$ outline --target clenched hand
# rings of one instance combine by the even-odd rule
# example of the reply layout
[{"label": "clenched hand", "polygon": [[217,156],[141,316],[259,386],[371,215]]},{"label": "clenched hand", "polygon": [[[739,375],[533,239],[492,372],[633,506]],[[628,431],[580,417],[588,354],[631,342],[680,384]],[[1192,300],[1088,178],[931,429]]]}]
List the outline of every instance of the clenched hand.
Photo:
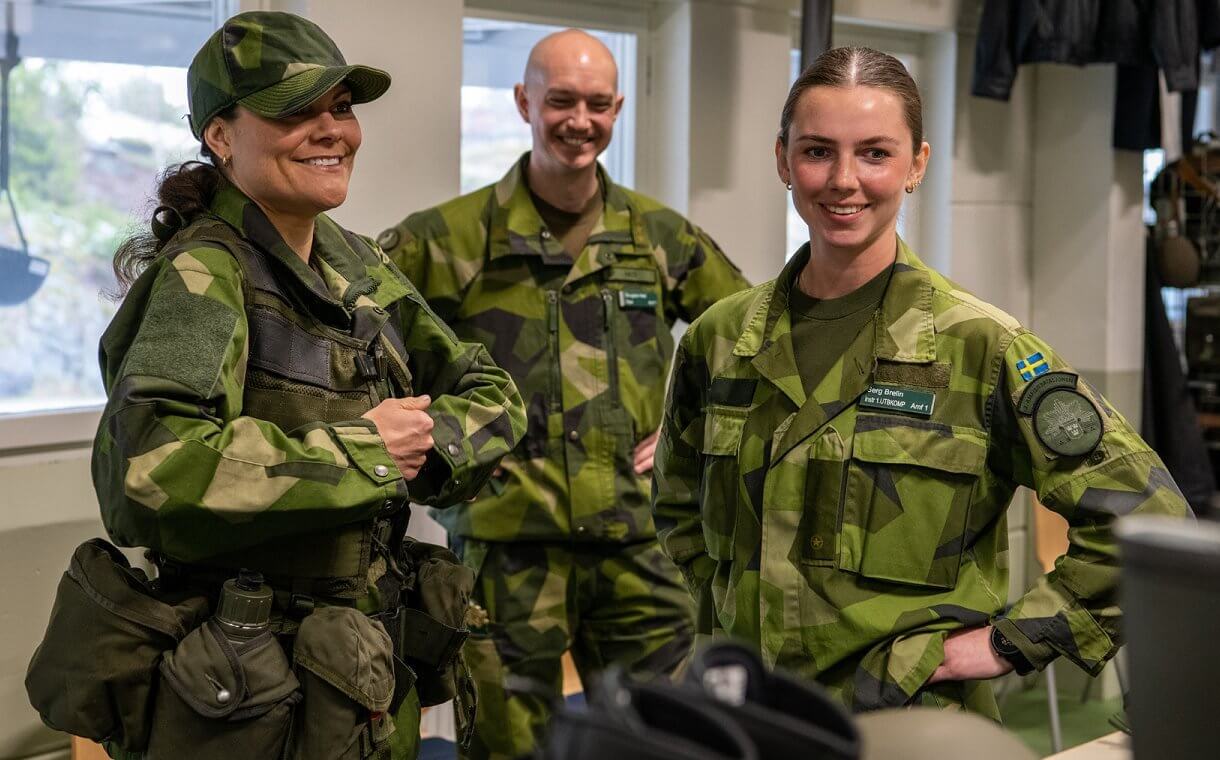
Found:
[{"label": "clenched hand", "polygon": [[398,399],[387,399],[362,416],[373,421],[391,457],[397,465],[405,480],[410,481],[417,477],[426,460],[427,454],[434,446],[432,432],[434,425],[433,419],[426,412],[431,402],[430,396],[425,395]]}]

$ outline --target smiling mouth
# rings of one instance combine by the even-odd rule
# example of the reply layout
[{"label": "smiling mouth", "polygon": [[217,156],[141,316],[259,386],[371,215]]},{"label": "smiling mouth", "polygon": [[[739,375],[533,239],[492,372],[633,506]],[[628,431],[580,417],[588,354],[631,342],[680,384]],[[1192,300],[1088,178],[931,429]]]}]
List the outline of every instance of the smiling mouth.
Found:
[{"label": "smiling mouth", "polygon": [[857,213],[867,208],[869,204],[848,205],[830,204],[819,204],[830,213],[837,216],[849,216]]},{"label": "smiling mouth", "polygon": [[341,157],[335,156],[329,156],[325,157],[318,157],[298,160],[297,162],[310,166],[325,167],[338,166],[341,162]]},{"label": "smiling mouth", "polygon": [[587,143],[592,142],[592,137],[561,136],[560,139],[564,144],[575,147],[580,147]]}]

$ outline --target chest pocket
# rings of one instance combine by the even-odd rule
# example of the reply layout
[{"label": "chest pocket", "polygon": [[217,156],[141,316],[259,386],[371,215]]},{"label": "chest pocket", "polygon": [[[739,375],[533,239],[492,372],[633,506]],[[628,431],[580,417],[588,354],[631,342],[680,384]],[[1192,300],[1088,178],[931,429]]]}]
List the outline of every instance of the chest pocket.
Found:
[{"label": "chest pocket", "polygon": [[709,556],[716,560],[731,560],[734,555],[734,531],[736,524],[738,501],[737,497],[740,469],[738,458],[744,426],[748,415],[748,408],[713,404],[707,408],[704,424],[702,452],[703,460],[700,500],[704,538]]},{"label": "chest pocket", "polygon": [[857,418],[845,489],[839,567],[868,578],[918,586],[948,589],[955,588],[962,553],[968,538],[965,534],[971,500],[986,460],[985,440],[943,427],[916,427],[908,419],[861,413]]},{"label": "chest pocket", "polygon": [[641,255],[620,251],[615,263],[606,268],[600,284],[603,310],[608,371],[608,387],[612,401],[624,407],[634,423],[637,436],[657,428],[660,424],[661,406],[667,372],[667,362],[673,351],[673,338],[665,321],[661,276],[651,255]]}]

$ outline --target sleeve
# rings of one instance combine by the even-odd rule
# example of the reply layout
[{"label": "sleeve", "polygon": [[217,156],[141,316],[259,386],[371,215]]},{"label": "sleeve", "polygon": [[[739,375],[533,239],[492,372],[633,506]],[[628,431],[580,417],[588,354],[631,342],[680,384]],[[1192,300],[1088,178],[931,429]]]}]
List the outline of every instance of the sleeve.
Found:
[{"label": "sleeve", "polygon": [[985,0],[976,41],[971,95],[1007,101],[1017,74],[1018,59],[1017,24],[1016,18],[1020,4],[1015,0]]},{"label": "sleeve", "polygon": [[1116,409],[1034,334],[1022,333],[1015,338],[1005,353],[993,405],[994,417],[989,457],[992,469],[1035,491],[1041,503],[1064,517],[1069,524],[1069,550],[1056,561],[1054,570],[1039,578],[1031,589],[993,623],[1039,670],[1060,654],[1095,676],[1121,644],[1121,616],[1116,591],[1119,569],[1113,521],[1128,514],[1161,514],[1184,517],[1192,513],[1163,463]]},{"label": "sleeve", "polygon": [[273,538],[324,529],[368,518],[388,502],[407,494],[399,471],[370,421],[361,419],[333,424],[316,423],[287,432],[264,420],[241,415],[249,334],[239,269],[228,251],[199,245],[160,261],[136,299],[130,294],[113,326],[125,327],[127,334],[117,342],[110,330],[103,339],[102,358],[108,400],[94,445],[92,466],[95,486],[106,526],[116,544],[148,546],[181,561],[194,561],[261,543]]},{"label": "sleeve", "polygon": [[500,459],[518,444],[525,432],[524,404],[510,375],[494,363],[483,344],[462,342],[420,298],[404,313],[405,324],[403,333],[412,373],[416,380],[416,394],[428,394],[433,399],[428,411],[434,421],[434,448],[418,478],[410,484],[412,501],[438,507],[449,506],[475,497]]},{"label": "sleeve", "polygon": [[664,413],[654,460],[652,494],[652,505],[659,543],[682,572],[690,591],[702,608],[702,599],[708,594],[715,563],[708,555],[703,530],[700,501],[702,469],[701,445],[704,425],[703,412],[709,375],[702,360],[691,353],[689,343],[692,330],[688,330],[678,346],[671,383],[665,403]]},{"label": "sleeve", "polygon": [[430,308],[443,320],[452,320],[456,315],[466,289],[481,267],[483,252],[481,244],[476,250],[465,250],[471,246],[458,246],[441,209],[433,208],[411,215],[395,226],[387,229],[378,236],[377,243],[390,259],[425,298]]},{"label": "sleeve", "polygon": [[671,323],[677,319],[692,322],[714,303],[723,298],[751,286],[738,268],[704,230],[683,219],[674,245],[666,247],[669,253],[669,276],[674,281],[668,317]]},{"label": "sleeve", "polygon": [[1197,3],[1192,1],[1152,3],[1150,11],[1153,16],[1149,35],[1154,59],[1164,74],[1167,88],[1174,92],[1192,91],[1199,89],[1199,48],[1200,34]]}]

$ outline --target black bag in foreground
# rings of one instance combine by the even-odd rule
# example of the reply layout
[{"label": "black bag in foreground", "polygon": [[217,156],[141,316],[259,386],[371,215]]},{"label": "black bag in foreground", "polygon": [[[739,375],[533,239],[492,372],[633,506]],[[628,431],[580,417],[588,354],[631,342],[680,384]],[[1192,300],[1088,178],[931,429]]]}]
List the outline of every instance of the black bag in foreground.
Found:
[{"label": "black bag in foreground", "polygon": [[757,652],[734,642],[716,642],[697,652],[678,685],[660,679],[647,683],[636,683],[612,669],[593,692],[593,700],[587,712],[560,709],[551,725],[541,760],[621,760],[624,756],[637,760],[722,760],[726,758],[769,760],[812,758],[819,760],[856,760],[861,757],[861,740],[852,716],[821,687],[781,672],[768,672]]},{"label": "black bag in foreground", "polygon": [[731,642],[719,642],[698,651],[686,672],[685,680],[721,705],[754,742],[763,760],[805,756],[828,760],[853,760],[861,755],[861,742],[855,723],[845,707],[833,699],[821,687],[778,670],[769,672],[756,652],[742,645]]},{"label": "black bag in foreground", "polygon": [[564,709],[557,712],[549,728],[549,737],[539,755],[541,760],[624,760],[761,760],[746,734],[707,701],[667,683],[634,683],[612,669],[595,690],[595,700],[586,712]]}]

